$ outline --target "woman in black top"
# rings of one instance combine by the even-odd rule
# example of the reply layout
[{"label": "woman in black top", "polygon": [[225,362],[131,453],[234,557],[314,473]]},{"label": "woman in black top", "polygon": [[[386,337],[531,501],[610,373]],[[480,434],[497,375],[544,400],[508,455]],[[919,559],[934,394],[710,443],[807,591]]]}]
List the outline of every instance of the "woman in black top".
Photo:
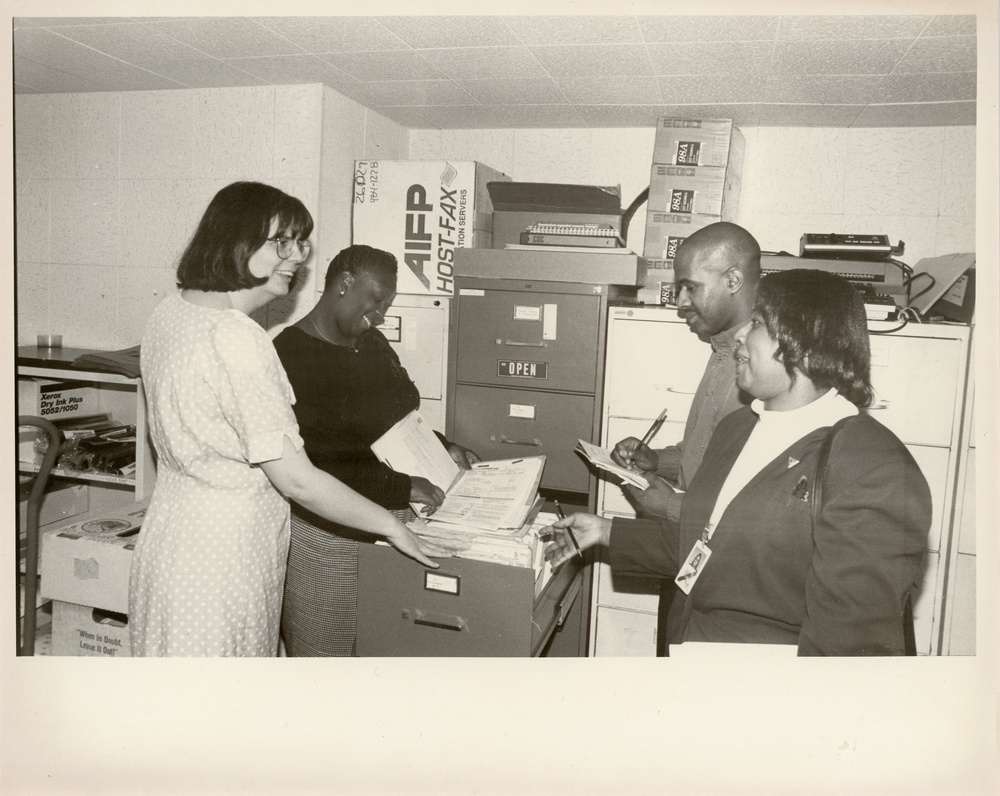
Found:
[{"label": "woman in black top", "polygon": [[[329,265],[322,297],[310,313],[277,336],[274,343],[297,399],[294,408],[307,453],[317,466],[405,520],[412,518],[411,501],[435,510],[444,498],[441,486],[394,470],[379,462],[369,446],[407,413],[420,407],[419,393],[388,342],[378,328],[395,295],[397,263],[393,254],[359,244],[342,250]],[[358,544],[375,541],[369,535],[324,520],[293,503],[291,542],[282,613],[282,636],[289,656],[346,656],[353,655],[357,612],[357,572]],[[479,460],[474,452],[444,441],[453,458],[463,467]]]}]

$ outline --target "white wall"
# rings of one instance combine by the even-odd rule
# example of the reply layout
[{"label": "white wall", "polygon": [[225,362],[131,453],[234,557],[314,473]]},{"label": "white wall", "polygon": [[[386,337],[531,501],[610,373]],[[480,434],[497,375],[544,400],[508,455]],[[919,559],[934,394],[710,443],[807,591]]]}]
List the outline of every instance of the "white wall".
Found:
[{"label": "white wall", "polygon": [[[519,180],[621,185],[626,206],[649,182],[653,129],[594,129],[409,131],[321,85],[222,89],[15,96],[16,156],[18,344],[33,344],[37,333],[62,333],[66,346],[116,349],[137,344],[152,307],[173,288],[175,263],[213,192],[237,178],[267,181],[301,198],[317,219],[316,250],[308,276],[293,296],[269,306],[258,319],[274,332],[310,308],[327,262],[350,241],[353,160],[361,158],[478,160]],[[796,252],[803,232],[881,233],[907,243],[903,261],[975,248],[975,127],[947,128],[754,128],[743,131],[747,141],[739,219],[767,249]],[[633,220],[629,244],[641,252],[645,208]]]},{"label": "white wall", "polygon": [[[774,128],[745,129],[746,148],[738,222],[756,236],[763,250],[798,253],[800,236],[805,232],[886,234],[893,244],[905,240],[905,251],[900,259],[912,265],[922,258],[960,251],[975,251],[975,127],[867,128]],[[411,131],[409,156],[414,159],[478,160],[520,181],[577,183],[601,185],[621,184],[623,206],[627,206],[649,183],[654,129],[545,130],[505,130]],[[629,236],[630,248],[641,253],[645,206],[633,218]]]},{"label": "white wall", "polygon": [[266,181],[302,199],[317,220],[317,252],[299,289],[290,298],[272,304],[256,318],[273,330],[303,314],[315,302],[315,278],[332,255],[350,243],[350,167],[355,157],[405,157],[408,131],[319,84],[298,86],[15,96],[15,185],[17,250],[16,257],[18,345],[34,344],[37,333],[62,334],[67,347],[115,349],[137,344],[152,308],[174,288],[175,265],[207,204],[218,189],[237,179]]}]

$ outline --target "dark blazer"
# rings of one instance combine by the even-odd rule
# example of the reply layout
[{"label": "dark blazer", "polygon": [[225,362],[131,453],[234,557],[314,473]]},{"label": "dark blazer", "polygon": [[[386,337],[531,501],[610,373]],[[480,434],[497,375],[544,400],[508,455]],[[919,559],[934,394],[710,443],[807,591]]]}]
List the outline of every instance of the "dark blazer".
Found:
[{"label": "dark blazer", "polygon": [[[797,644],[799,655],[881,655],[904,654],[902,615],[905,597],[918,578],[931,520],[931,497],[925,478],[899,438],[878,422],[862,413],[841,428],[833,443],[816,524],[813,530],[810,501],[819,451],[828,428],[821,428],[803,437],[761,470],[729,504],[709,544],[712,553],[689,596],[674,601],[667,620],[667,643],[695,641]],[[758,419],[748,407],[726,416],[715,431],[701,466],[685,497],[679,530],[657,520],[613,520],[610,544],[611,570],[623,574],[673,578],[707,523],[724,481]]]}]

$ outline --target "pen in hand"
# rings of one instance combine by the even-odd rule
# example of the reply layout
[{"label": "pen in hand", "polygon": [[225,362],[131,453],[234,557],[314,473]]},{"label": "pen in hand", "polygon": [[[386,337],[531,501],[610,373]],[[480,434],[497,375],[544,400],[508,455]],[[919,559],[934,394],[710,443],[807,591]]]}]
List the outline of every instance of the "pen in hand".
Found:
[{"label": "pen in hand", "polygon": [[[567,527],[565,529],[575,549],[577,555],[582,561],[584,557],[581,549],[571,528]],[[555,505],[558,518],[560,519],[564,519],[567,517],[557,499],[553,501]]]},{"label": "pen in hand", "polygon": [[661,428],[667,417],[667,409],[664,408],[643,437],[641,441],[642,445],[648,446],[649,444]]}]

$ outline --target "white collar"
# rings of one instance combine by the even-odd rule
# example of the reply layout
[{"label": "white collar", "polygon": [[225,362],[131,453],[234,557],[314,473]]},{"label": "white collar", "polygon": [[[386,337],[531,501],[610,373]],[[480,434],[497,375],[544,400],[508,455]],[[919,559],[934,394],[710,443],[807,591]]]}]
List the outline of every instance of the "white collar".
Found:
[{"label": "white collar", "polygon": [[752,400],[751,408],[758,416],[761,425],[794,427],[809,430],[825,426],[832,425],[842,418],[858,414],[858,408],[832,388],[828,392],[808,404],[791,410],[779,411],[765,409],[761,399]]}]

